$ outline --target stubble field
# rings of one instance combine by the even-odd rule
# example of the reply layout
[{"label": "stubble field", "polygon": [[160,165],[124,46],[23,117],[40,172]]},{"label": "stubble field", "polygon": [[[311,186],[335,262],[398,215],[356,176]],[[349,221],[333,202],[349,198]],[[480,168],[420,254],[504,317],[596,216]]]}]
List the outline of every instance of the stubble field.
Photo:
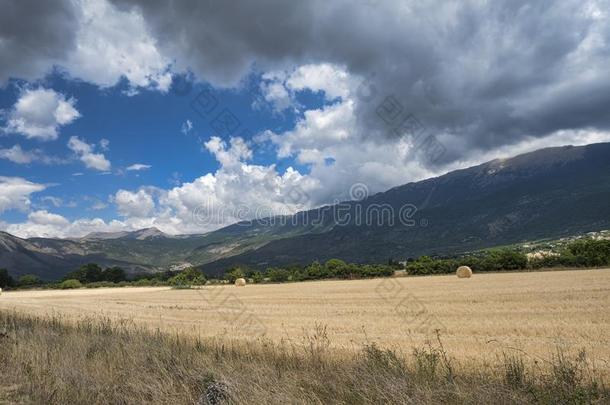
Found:
[{"label": "stubble field", "polygon": [[477,274],[470,279],[459,279],[454,276],[413,277],[367,280],[306,282],[285,284],[251,285],[241,288],[230,286],[210,286],[197,290],[178,290],[166,288],[127,288],[66,291],[35,291],[3,293],[0,297],[0,308],[36,315],[61,315],[66,321],[98,317],[131,322],[168,332],[204,337],[245,340],[263,340],[299,345],[307,342],[311,336],[322,333],[332,347],[348,350],[358,350],[364,345],[373,344],[408,354],[414,349],[437,339],[437,331],[448,354],[461,361],[493,362],[499,354],[514,351],[533,359],[548,359],[559,347],[572,352],[584,349],[597,368],[607,374],[610,369],[610,269],[521,273]]}]

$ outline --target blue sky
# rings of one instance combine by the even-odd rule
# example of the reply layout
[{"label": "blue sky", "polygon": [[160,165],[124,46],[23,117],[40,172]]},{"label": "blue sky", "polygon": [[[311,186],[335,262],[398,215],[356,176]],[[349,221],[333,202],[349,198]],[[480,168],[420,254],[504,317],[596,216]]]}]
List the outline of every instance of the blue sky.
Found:
[{"label": "blue sky", "polygon": [[207,232],[240,220],[293,212],[352,198],[355,189],[370,194],[482,162],[550,146],[610,141],[607,106],[610,102],[610,26],[604,0],[568,1],[546,6],[507,1],[465,4],[460,7],[394,1],[258,2],[237,1],[230,4],[184,0],[170,3],[135,0],[48,0],[31,8],[31,2],[15,2],[3,12],[0,55],[0,229],[21,236],[81,237],[90,232],[108,232],[155,227],[172,234]]},{"label": "blue sky", "polygon": [[[218,162],[201,144],[215,134],[226,140],[233,136],[239,136],[251,142],[253,136],[267,129],[282,131],[294,126],[295,112],[272,114],[263,108],[253,109],[253,104],[260,95],[253,76],[243,88],[226,90],[214,88],[208,84],[186,82],[178,76],[175,87],[164,93],[141,88],[136,95],[127,95],[128,86],[124,81],[110,88],[101,89],[94,85],[80,81],[67,80],[59,74],[52,74],[40,83],[32,84],[14,81],[0,92],[0,109],[10,110],[18,98],[22,88],[26,87],[51,89],[75,100],[74,104],[81,116],[68,125],[61,127],[58,140],[46,141],[25,139],[17,133],[8,133],[0,138],[0,149],[9,148],[18,143],[24,150],[42,149],[46,155],[64,159],[64,163],[47,165],[42,163],[17,164],[6,159],[0,160],[0,172],[4,175],[25,177],[34,182],[53,185],[36,196],[35,203],[45,207],[50,204],[42,199],[49,196],[76,203],[75,207],[64,205],[56,208],[57,213],[75,219],[83,210],[89,210],[99,202],[108,203],[108,197],[119,188],[136,189],[143,185],[168,188],[184,181],[192,181],[203,173],[213,172],[218,169]],[[99,145],[103,139],[110,141],[103,154],[113,163],[109,172],[86,168],[66,145],[70,136],[76,136],[91,144]],[[277,161],[268,149],[256,149],[252,162],[267,165],[275,162],[280,172],[295,164],[294,159],[281,159]],[[209,114],[203,116],[193,108],[192,101],[203,91],[209,92],[219,103]],[[97,209],[95,215],[108,220],[114,216],[113,208]],[[298,98],[308,106],[320,105],[318,97],[305,95]],[[4,215],[9,221],[24,218],[28,213],[15,210]],[[214,129],[227,127],[222,120],[228,114],[240,121],[220,132]],[[126,169],[133,164],[150,165],[148,169],[132,171]],[[305,172],[308,167],[301,165],[299,169]],[[193,126],[189,130],[187,120]]]}]

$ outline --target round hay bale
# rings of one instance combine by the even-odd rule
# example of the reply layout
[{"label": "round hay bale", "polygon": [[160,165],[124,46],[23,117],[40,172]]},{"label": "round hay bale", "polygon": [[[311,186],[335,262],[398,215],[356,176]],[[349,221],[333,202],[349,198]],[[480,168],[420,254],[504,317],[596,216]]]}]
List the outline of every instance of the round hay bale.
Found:
[{"label": "round hay bale", "polygon": [[246,280],[243,278],[239,278],[235,280],[235,286],[240,287],[246,286]]},{"label": "round hay bale", "polygon": [[466,266],[459,266],[456,272],[458,278],[469,278],[471,277],[473,273],[470,267]]}]

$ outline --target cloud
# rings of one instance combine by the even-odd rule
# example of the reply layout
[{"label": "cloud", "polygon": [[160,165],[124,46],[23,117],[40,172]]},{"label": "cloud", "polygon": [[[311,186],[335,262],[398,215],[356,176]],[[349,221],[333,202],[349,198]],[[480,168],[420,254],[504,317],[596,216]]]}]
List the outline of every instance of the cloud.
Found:
[{"label": "cloud", "polygon": [[137,88],[151,88],[166,92],[171,84],[171,73],[167,70],[172,61],[160,53],[154,40],[148,33],[141,14],[128,10],[120,10],[105,0],[47,0],[42,3],[32,0],[25,0],[16,2],[4,2],[0,19],[0,58],[3,62],[0,68],[0,87],[12,77],[32,81],[42,78],[57,67],[68,75],[104,87],[114,86],[123,77],[127,79],[133,93],[137,92]]},{"label": "cloud", "polygon": [[[299,66],[287,71],[273,71],[262,74],[260,88],[264,101],[270,104],[275,111],[283,111],[289,108],[302,108],[296,100],[296,96],[300,91],[308,90],[315,93],[322,92],[327,102],[348,96],[353,80],[344,68],[327,63],[311,64]],[[256,106],[260,106],[260,102],[256,102]]]},{"label": "cloud", "polygon": [[107,171],[111,169],[111,164],[102,153],[94,153],[94,145],[89,144],[75,136],[72,136],[69,140],[68,145],[69,149],[73,151],[84,164],[88,168],[103,171]]},{"label": "cloud", "polygon": [[128,171],[138,171],[147,170],[151,168],[152,166],[150,165],[138,163],[130,165],[125,169]]},{"label": "cloud", "polygon": [[143,189],[141,189],[136,192],[132,192],[125,190],[119,190],[115,195],[113,199],[114,202],[117,206],[119,214],[126,217],[131,217],[144,218],[149,216],[152,214],[155,207],[155,203],[151,194]]},{"label": "cloud", "polygon": [[[111,0],[125,9],[141,12],[161,52],[176,59],[176,67],[192,69],[197,76],[220,86],[235,86],[253,69],[264,72],[292,71],[295,66],[314,66],[318,74],[313,75],[304,67],[292,81],[270,81],[263,84],[263,97],[281,108],[290,106],[290,88],[298,89],[300,85],[314,89],[319,79],[331,97],[342,94],[343,88],[331,89],[327,82],[332,73],[320,74],[320,65],[339,66],[362,84],[353,101],[357,125],[352,129],[362,138],[392,143],[395,129],[409,113],[418,118],[427,132],[445,143],[448,151],[433,162],[423,156],[417,157],[432,169],[470,157],[475,149],[489,151],[534,137],[542,138],[561,130],[609,130],[610,120],[606,107],[610,102],[610,77],[607,73],[610,37],[608,1],[602,0],[525,3],[512,1],[447,3],[438,4],[392,0],[357,4],[350,0],[300,2],[296,4],[275,0],[254,3],[242,0],[229,5],[187,0],[172,3],[171,9],[164,1]],[[389,95],[399,101],[393,117],[379,117],[379,107]]]},{"label": "cloud", "polygon": [[[135,0],[47,0],[43,7],[30,0],[26,0],[3,8],[0,57],[5,62],[0,70],[0,81],[9,77],[38,78],[57,64],[71,76],[109,87],[125,76],[135,92],[140,86],[166,91],[171,83],[170,64],[173,71],[192,70],[197,78],[221,86],[236,86],[251,71],[267,73],[261,86],[264,99],[281,110],[295,106],[292,92],[324,88],[328,98],[344,98],[346,87],[337,84],[346,82],[338,73],[362,82],[357,96],[352,97],[357,124],[352,129],[359,137],[386,142],[406,114],[414,114],[428,132],[446,144],[446,152],[436,161],[418,157],[432,169],[468,158],[476,148],[490,151],[534,137],[543,138],[558,131],[609,130],[610,122],[606,107],[610,102],[610,77],[607,73],[610,36],[607,0],[526,3],[510,1],[433,4],[393,0],[355,3],[350,0],[328,2],[317,0],[292,5],[280,0],[266,0],[255,4],[242,0],[228,4],[190,0],[171,2]],[[378,115],[380,104],[390,95],[399,101],[394,122],[389,123]],[[284,72],[285,76],[273,76],[270,72]]]},{"label": "cloud", "polygon": [[0,176],[0,213],[1,213],[10,209],[17,209],[27,211],[31,203],[29,197],[31,194],[45,190],[48,186],[41,184],[33,183],[23,178],[17,177],[12,177]]},{"label": "cloud", "polygon": [[[103,87],[113,86],[124,76],[134,91],[138,87],[156,89],[166,93],[171,84],[171,74],[167,71],[171,60],[163,56],[157,48],[155,40],[148,34],[141,14],[131,10],[119,10],[105,0],[78,0],[79,12],[79,23],[76,35],[76,45],[69,53],[62,65],[66,68],[70,75]],[[98,63],[101,59],[105,63]]]},{"label": "cloud", "polygon": [[10,78],[20,78],[28,80],[34,80],[43,76],[50,71],[53,65],[65,59],[70,51],[76,44],[76,34],[74,27],[77,23],[77,8],[73,2],[62,0],[50,0],[42,2],[34,0],[25,0],[14,2],[3,2],[0,17],[0,61],[0,87]]},{"label": "cloud", "polygon": [[30,88],[26,88],[21,93],[17,101],[11,110],[6,113],[6,126],[3,130],[10,133],[17,133],[23,135],[27,138],[41,140],[45,141],[57,139],[59,128],[69,124],[80,117],[80,113],[76,110],[75,106],[76,100],[72,98],[67,99],[65,95],[58,93],[51,89],[38,88],[34,89]]},{"label": "cloud", "polygon": [[240,138],[233,138],[227,143],[216,137],[212,137],[204,145],[220,164],[219,170],[167,190],[151,187],[143,187],[137,190],[119,190],[111,198],[122,218],[114,224],[121,223],[124,230],[155,226],[167,233],[178,234],[185,233],[206,232],[237,221],[296,212],[310,205],[309,195],[316,187],[316,183],[289,167],[283,174],[279,173],[274,165],[264,166],[247,163],[253,155],[246,142]]},{"label": "cloud", "polygon": [[63,205],[63,201],[61,198],[50,196],[45,196],[39,199],[43,202],[48,202],[52,204],[55,208],[59,207]]},{"label": "cloud", "polygon": [[22,223],[8,224],[0,224],[4,227],[4,231],[23,238],[36,237],[57,237],[61,238],[72,237],[81,237],[93,232],[114,232],[129,229],[128,225],[120,221],[114,220],[107,222],[100,218],[83,218],[71,221],[60,215],[49,212],[45,210],[31,212],[28,216],[28,219]]},{"label": "cloud", "polygon": [[192,131],[193,127],[193,125],[191,121],[187,119],[182,125],[181,128],[181,132],[185,135],[186,135]]},{"label": "cloud", "polygon": [[5,159],[17,164],[43,163],[49,165],[66,163],[65,159],[45,155],[40,149],[30,150],[23,150],[20,145],[17,144],[12,147],[5,149],[0,149],[0,159]]},{"label": "cloud", "polygon": [[104,151],[108,151],[109,149],[109,147],[110,141],[107,139],[104,138],[99,141],[99,147]]},{"label": "cloud", "polygon": [[93,210],[102,210],[107,208],[108,206],[109,205],[101,201],[97,201],[93,203],[90,208]]},{"label": "cloud", "polygon": [[217,137],[213,137],[204,145],[220,164],[220,168],[214,173],[209,173],[192,181],[166,191],[159,195],[155,226],[169,233],[204,232],[238,221],[275,215],[284,215],[296,212],[310,205],[309,196],[317,186],[314,182],[290,167],[283,173],[279,173],[274,165],[265,166],[248,163],[254,154],[242,138],[232,138],[228,143]]},{"label": "cloud", "polygon": [[27,151],[23,150],[20,145],[15,145],[8,149],[0,149],[0,158],[8,160],[18,164],[26,164],[30,163],[37,158],[37,154],[35,152]]}]

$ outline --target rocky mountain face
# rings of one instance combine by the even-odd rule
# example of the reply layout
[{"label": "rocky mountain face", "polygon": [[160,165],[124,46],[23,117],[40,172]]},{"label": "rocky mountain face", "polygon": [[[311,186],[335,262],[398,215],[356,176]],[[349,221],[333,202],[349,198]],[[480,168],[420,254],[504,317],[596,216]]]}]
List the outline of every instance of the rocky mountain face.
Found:
[{"label": "rocky mountain face", "polygon": [[269,218],[232,225],[204,235],[169,236],[154,228],[109,234],[91,234],[76,240],[37,238],[25,240],[0,232],[0,268],[6,268],[14,274],[35,273],[46,279],[55,278],[87,262],[95,262],[104,266],[119,265],[131,272],[163,270],[173,265],[188,263],[200,266],[207,274],[221,274],[228,266],[239,265],[265,267],[274,265],[303,264],[335,257],[354,262],[386,262],[389,258],[400,259],[426,254],[448,255],[482,248],[545,238],[554,238],[610,228],[610,143],[573,147],[548,148],[508,159],[496,160],[477,166],[452,172],[439,177],[404,185],[366,198],[298,213],[293,216]]}]

